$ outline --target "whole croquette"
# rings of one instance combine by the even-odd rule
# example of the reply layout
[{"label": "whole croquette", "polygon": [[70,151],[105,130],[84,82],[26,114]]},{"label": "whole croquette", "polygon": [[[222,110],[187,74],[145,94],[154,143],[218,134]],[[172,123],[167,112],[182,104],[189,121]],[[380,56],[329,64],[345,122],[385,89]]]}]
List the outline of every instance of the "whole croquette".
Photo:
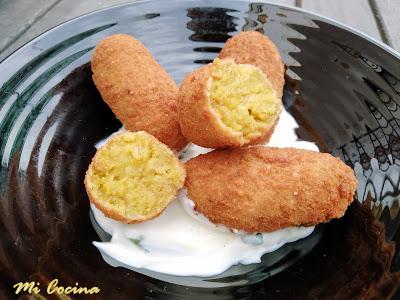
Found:
[{"label": "whole croquette", "polygon": [[85,180],[85,185],[90,201],[108,217],[128,223],[141,222],[158,216],[175,197],[179,189],[183,186],[185,178],[185,169],[173,152],[165,145],[149,134],[143,131],[133,133],[127,132],[114,136],[102,147],[97,151],[86,173]]},{"label": "whole croquette", "polygon": [[178,99],[178,112],[181,129],[184,136],[192,142],[203,147],[212,148],[238,147],[259,142],[264,142],[269,139],[277,122],[282,108],[281,101],[277,96],[267,77],[256,66],[245,64],[237,64],[231,60],[221,60],[217,58],[214,62],[199,69],[188,75],[181,84]]},{"label": "whole croquette", "polygon": [[101,41],[94,50],[92,61],[93,80],[103,99],[109,106],[117,117],[123,124],[127,130],[134,131],[144,130],[154,136],[174,150],[180,150],[188,143],[181,133],[177,115],[177,103],[178,88],[173,80],[157,62],[142,43],[129,35],[118,34],[109,36]]},{"label": "whole croquette", "polygon": [[229,58],[240,64],[251,64],[261,69],[263,73],[267,76],[277,94],[278,98],[282,98],[284,82],[284,68],[279,51],[273,42],[267,36],[255,31],[248,31],[246,32],[242,32],[231,38],[226,42],[218,57],[222,59],[226,59]]},{"label": "whole croquette", "polygon": [[329,221],[330,219],[342,217],[348,206],[352,202],[357,183],[353,170],[338,159],[328,154],[292,148],[268,148],[259,146],[245,148],[218,150],[196,157],[188,161],[185,166],[187,174],[186,183],[189,198],[195,203],[195,210],[203,214],[215,224],[223,224],[232,229],[244,230],[249,233],[260,232],[270,232],[286,227],[303,225],[307,226]]}]

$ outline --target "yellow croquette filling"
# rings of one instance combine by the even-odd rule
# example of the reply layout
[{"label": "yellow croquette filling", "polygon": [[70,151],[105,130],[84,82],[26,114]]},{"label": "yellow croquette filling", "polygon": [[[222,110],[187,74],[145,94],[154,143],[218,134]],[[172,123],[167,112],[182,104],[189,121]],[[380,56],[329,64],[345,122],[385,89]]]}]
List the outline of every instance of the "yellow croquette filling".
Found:
[{"label": "yellow croquette filling", "polygon": [[260,135],[270,128],[274,123],[280,111],[280,101],[268,80],[258,68],[254,66],[245,64],[237,64],[230,60],[215,59],[211,71],[211,84],[209,90],[209,97],[211,106],[214,111],[219,117],[223,124],[235,132],[240,133],[245,141]]},{"label": "yellow croquette filling", "polygon": [[111,209],[116,210],[120,213],[128,217],[144,216],[158,212],[164,208],[175,194],[178,188],[182,186],[184,178],[183,170],[177,164],[172,152],[168,151],[146,133],[142,132],[122,134],[113,138],[103,147],[99,149],[90,172],[90,181],[92,185],[92,197],[96,199],[100,199],[102,204]]}]

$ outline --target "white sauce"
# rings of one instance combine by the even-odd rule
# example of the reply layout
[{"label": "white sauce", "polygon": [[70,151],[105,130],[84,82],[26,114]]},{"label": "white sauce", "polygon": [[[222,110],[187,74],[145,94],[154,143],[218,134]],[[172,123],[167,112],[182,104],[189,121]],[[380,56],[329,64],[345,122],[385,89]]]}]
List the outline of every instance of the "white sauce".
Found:
[{"label": "white sauce", "polygon": [[[211,223],[205,216],[194,211],[194,203],[186,197],[186,191],[182,190],[177,197],[158,218],[141,223],[135,224],[125,224],[108,218],[92,205],[91,209],[97,222],[101,228],[112,236],[111,242],[92,242],[100,251],[124,265],[136,268],[142,268],[157,272],[173,275],[184,276],[211,276],[219,274],[236,264],[248,264],[260,262],[263,254],[274,251],[287,243],[296,241],[313,233],[314,227],[291,227],[272,232],[248,235],[244,232],[235,230],[231,231],[224,226]],[[278,124],[270,141],[267,145],[277,147],[293,147],[318,151],[318,147],[313,143],[297,140],[295,130],[298,126],[292,116],[285,111],[282,111]],[[212,151],[195,145],[191,145],[180,154],[181,161],[185,161],[200,154]],[[99,142],[95,147],[103,146],[107,139]]]}]

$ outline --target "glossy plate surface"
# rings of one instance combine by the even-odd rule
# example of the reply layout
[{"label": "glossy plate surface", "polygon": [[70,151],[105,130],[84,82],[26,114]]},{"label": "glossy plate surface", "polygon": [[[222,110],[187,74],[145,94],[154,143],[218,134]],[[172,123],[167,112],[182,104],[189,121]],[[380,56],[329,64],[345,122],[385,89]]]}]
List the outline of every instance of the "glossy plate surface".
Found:
[{"label": "glossy plate surface", "polygon": [[[123,5],[92,13],[61,25],[30,42],[0,64],[0,299],[15,299],[13,284],[20,281],[37,281],[44,288],[51,279],[58,278],[62,285],[98,286],[102,292],[88,297],[103,299],[175,299],[179,298],[224,299],[239,298],[266,299],[354,299],[367,295],[384,300],[396,290],[400,279],[400,229],[399,196],[400,174],[400,62],[397,54],[374,41],[329,20],[296,9],[246,1],[163,1],[159,0]],[[316,142],[322,150],[339,157],[355,169],[359,182],[357,197],[362,204],[355,202],[342,219],[324,225],[322,237],[309,253],[288,265],[273,265],[263,269],[264,274],[270,273],[268,278],[255,284],[215,289],[187,287],[163,282],[123,268],[114,268],[106,264],[91,242],[99,239],[90,221],[88,200],[83,186],[84,173],[95,151],[94,144],[121,126],[101,99],[91,80],[90,62],[91,52],[100,39],[114,33],[128,33],[141,40],[178,83],[187,73],[214,58],[228,38],[243,30],[256,30],[266,34],[277,44],[287,67],[284,105],[301,125],[298,131],[299,138]],[[47,297],[46,290],[42,287],[42,294]]]}]

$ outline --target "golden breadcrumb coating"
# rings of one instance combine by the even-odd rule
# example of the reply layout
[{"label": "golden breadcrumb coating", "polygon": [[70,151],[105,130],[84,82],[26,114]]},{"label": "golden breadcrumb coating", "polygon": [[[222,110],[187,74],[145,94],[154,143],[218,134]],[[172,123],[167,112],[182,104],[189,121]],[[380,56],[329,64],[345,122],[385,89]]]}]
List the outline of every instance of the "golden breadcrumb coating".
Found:
[{"label": "golden breadcrumb coating", "polygon": [[240,64],[251,64],[256,66],[262,70],[269,80],[277,93],[278,98],[281,99],[283,92],[283,87],[285,82],[284,77],[284,68],[279,51],[274,43],[267,36],[255,31],[248,31],[246,32],[241,32],[227,41],[224,47],[219,54],[219,58],[224,59],[229,58]]},{"label": "golden breadcrumb coating", "polygon": [[326,222],[334,218],[339,218],[343,216],[348,206],[352,202],[357,183],[353,170],[338,159],[328,154],[305,150],[290,148],[268,148],[259,146],[245,148],[218,150],[199,156],[188,161],[185,166],[187,174],[186,183],[189,198],[195,203],[195,210],[203,214],[215,224],[223,224],[232,229],[243,230],[250,233],[259,232],[270,232],[286,227],[303,225],[308,226]]},{"label": "golden breadcrumb coating", "polygon": [[213,63],[199,69],[188,75],[182,83],[179,91],[178,112],[181,129],[184,136],[192,142],[203,147],[214,148],[238,147],[268,140],[272,133],[282,109],[281,100],[277,96],[270,83],[261,70],[252,65],[235,63],[231,60],[221,60],[217,58]]},{"label": "golden breadcrumb coating", "polygon": [[148,220],[159,215],[175,197],[179,189],[183,186],[185,178],[185,169],[173,152],[165,145],[149,134],[143,131],[134,132],[127,132],[114,136],[102,147],[97,151],[86,173],[85,180],[85,185],[90,201],[108,217],[128,223],[133,223]]},{"label": "golden breadcrumb coating", "polygon": [[181,133],[178,120],[176,107],[178,88],[173,80],[157,62],[142,43],[129,35],[117,34],[103,39],[97,46],[93,53],[92,62],[93,80],[103,99],[109,106],[117,117],[123,124],[127,130],[134,131],[144,130],[154,136],[174,150],[180,150],[188,143]]}]

